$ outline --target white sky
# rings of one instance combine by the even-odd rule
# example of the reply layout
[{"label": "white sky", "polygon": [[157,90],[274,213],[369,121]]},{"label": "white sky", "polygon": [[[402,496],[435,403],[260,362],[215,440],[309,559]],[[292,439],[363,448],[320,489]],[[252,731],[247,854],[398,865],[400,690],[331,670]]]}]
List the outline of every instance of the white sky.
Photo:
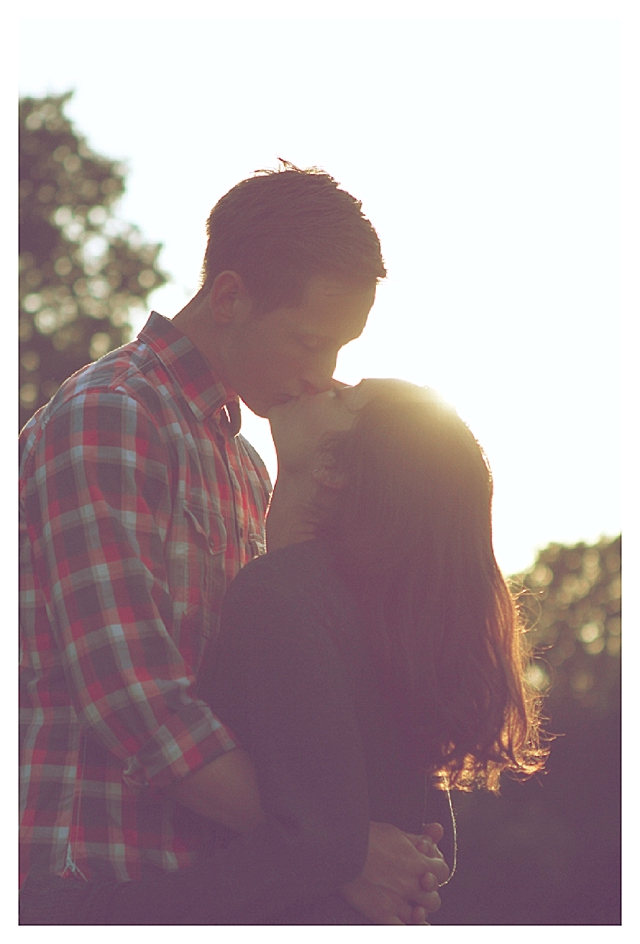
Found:
[{"label": "white sky", "polygon": [[[252,3],[237,6],[237,19],[165,19],[161,3],[150,18],[125,18],[138,4],[109,6],[122,19],[35,19],[21,23],[20,94],[37,96],[76,89],[67,113],[97,153],[127,162],[127,193],[117,215],[139,226],[147,240],[164,244],[160,263],[174,281],[151,296],[151,306],[172,317],[196,290],[209,209],[234,183],[283,157],[301,166],[319,164],[359,198],[380,236],[390,278],[381,288],[364,335],[341,354],[336,376],[351,383],[365,376],[396,376],[436,387],[455,406],[486,448],[495,477],[494,531],[497,560],[508,573],[530,566],[536,549],[552,542],[592,541],[619,532],[619,320],[621,301],[620,26],[600,9],[597,19],[559,18],[564,4],[535,6],[550,19],[490,18],[497,5],[477,3],[478,20],[464,14],[471,6],[451,1],[449,19],[436,19],[442,4],[420,4],[421,19],[398,15],[410,7],[395,4],[396,19],[378,18],[385,7],[371,2],[367,18],[346,19],[333,4],[323,7],[337,19],[257,19]],[[275,472],[267,424],[245,412],[245,431]]]}]

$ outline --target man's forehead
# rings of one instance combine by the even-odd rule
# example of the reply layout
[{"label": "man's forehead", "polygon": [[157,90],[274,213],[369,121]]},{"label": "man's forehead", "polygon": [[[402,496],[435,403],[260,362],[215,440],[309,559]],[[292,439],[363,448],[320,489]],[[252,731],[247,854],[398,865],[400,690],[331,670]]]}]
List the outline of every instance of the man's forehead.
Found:
[{"label": "man's forehead", "polygon": [[297,317],[293,316],[288,319],[289,330],[301,337],[317,338],[328,343],[336,343],[341,346],[360,336],[366,325],[368,313],[368,309],[358,314],[348,313],[339,310],[309,313],[304,311]]}]

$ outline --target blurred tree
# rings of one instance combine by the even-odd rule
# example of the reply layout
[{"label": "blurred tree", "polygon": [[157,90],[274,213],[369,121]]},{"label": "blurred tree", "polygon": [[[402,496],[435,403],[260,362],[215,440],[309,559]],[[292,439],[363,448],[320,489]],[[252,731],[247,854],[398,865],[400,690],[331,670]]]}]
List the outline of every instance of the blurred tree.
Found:
[{"label": "blurred tree", "polygon": [[558,735],[551,745],[546,773],[522,784],[505,778],[500,797],[479,793],[453,796],[458,822],[459,854],[457,875],[443,892],[443,907],[434,917],[433,924],[472,925],[612,925],[620,923],[620,766],[620,686],[621,538],[617,537],[591,545],[564,546],[553,544],[542,550],[530,571],[513,579],[516,588],[523,588],[521,604],[528,621],[535,657],[529,678],[546,694],[547,731]]},{"label": "blurred tree", "polygon": [[127,341],[130,334],[129,318],[132,308],[144,307],[148,294],[168,280],[156,264],[161,245],[144,243],[137,228],[113,217],[114,205],[124,192],[124,172],[122,166],[93,152],[63,112],[71,92],[59,96],[21,99],[19,108],[20,178],[19,190],[20,210],[19,238],[20,260],[19,293],[20,398],[20,427],[24,424],[38,407],[47,402],[66,378],[81,367]]},{"label": "blurred tree", "polygon": [[570,547],[553,544],[541,551],[533,568],[515,580],[524,587],[521,603],[531,629],[530,640],[536,652],[536,660],[531,671],[531,680],[539,688],[549,693],[549,711],[562,705],[565,713],[586,707],[601,715],[618,703],[620,691],[621,603],[621,537],[612,540],[604,539],[592,547],[581,544]]}]

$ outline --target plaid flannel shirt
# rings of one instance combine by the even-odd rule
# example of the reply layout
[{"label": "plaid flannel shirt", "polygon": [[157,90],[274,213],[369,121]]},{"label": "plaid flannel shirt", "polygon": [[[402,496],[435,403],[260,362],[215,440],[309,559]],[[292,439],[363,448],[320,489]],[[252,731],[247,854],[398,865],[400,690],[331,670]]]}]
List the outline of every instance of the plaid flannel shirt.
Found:
[{"label": "plaid flannel shirt", "polygon": [[180,830],[165,788],[235,746],[233,736],[194,693],[195,676],[207,639],[215,633],[225,587],[244,564],[264,550],[263,522],[270,489],[268,474],[256,452],[239,433],[239,405],[214,378],[204,357],[171,322],[154,312],[137,339],[72,376],[21,433],[20,515],[21,519],[21,870],[123,881],[139,879],[149,867],[168,870],[189,866],[195,859],[198,837]]}]

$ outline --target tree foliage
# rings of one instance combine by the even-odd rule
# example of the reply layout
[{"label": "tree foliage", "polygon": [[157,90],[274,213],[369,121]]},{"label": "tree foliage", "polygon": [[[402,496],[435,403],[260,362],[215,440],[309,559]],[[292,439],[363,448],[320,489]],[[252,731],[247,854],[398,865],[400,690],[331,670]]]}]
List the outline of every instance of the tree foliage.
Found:
[{"label": "tree foliage", "polygon": [[515,586],[524,588],[521,598],[535,655],[531,679],[546,695],[547,730],[554,734],[545,774],[522,784],[505,779],[500,798],[480,793],[453,797],[458,819],[459,868],[452,882],[443,892],[443,907],[434,917],[433,924],[474,925],[614,925],[620,923],[620,725],[620,620],[621,598],[620,569],[621,541],[619,537],[591,545],[564,546],[553,544],[541,551],[532,570],[513,579]]},{"label": "tree foliage", "polygon": [[565,709],[587,708],[601,714],[616,705],[620,692],[621,609],[621,537],[604,539],[592,546],[581,544],[569,547],[553,544],[541,551],[533,568],[520,578],[525,591],[520,600],[531,625],[530,640],[536,651],[536,660],[531,677],[534,684],[548,693],[550,710],[566,705]]},{"label": "tree foliage", "polygon": [[19,194],[20,210],[19,233],[20,265],[19,287],[20,391],[20,426],[43,404],[47,402],[66,378],[81,367],[127,341],[130,334],[129,318],[133,308],[144,307],[148,294],[168,280],[156,264],[161,245],[144,243],[137,228],[114,217],[114,206],[125,190],[123,166],[93,152],[63,112],[72,92],[40,99],[23,98],[19,106]]}]

